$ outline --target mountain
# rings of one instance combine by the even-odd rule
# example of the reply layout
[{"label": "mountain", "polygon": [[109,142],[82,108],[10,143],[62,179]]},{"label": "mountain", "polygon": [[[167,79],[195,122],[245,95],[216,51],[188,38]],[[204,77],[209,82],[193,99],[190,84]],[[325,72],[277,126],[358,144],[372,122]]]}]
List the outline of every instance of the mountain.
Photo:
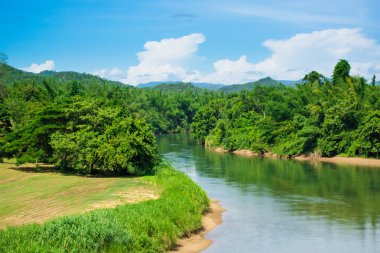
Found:
[{"label": "mountain", "polygon": [[211,90],[218,90],[226,85],[220,84],[204,83],[193,83],[194,86],[200,88]]},{"label": "mountain", "polygon": [[187,91],[200,91],[205,90],[200,88],[199,88],[190,83],[163,83],[149,88],[155,90],[159,90],[163,92],[168,92],[179,93]]},{"label": "mountain", "polygon": [[278,80],[279,82],[287,86],[295,86],[296,84],[300,84],[304,82],[301,80]]},{"label": "mountain", "polygon": [[[180,84],[185,82],[175,81],[168,81],[166,82],[151,82],[140,84],[135,87],[140,88],[151,88],[160,85]],[[223,84],[219,84],[203,83],[189,83],[191,84],[195,87],[204,89],[213,90],[217,90],[224,86]]]},{"label": "mountain", "polygon": [[244,83],[246,84],[241,84],[227,85],[219,89],[219,90],[230,93],[231,92],[238,92],[242,90],[249,90],[253,89],[253,87],[257,85],[270,86],[276,86],[281,84],[280,81],[275,80],[269,77],[265,77],[265,78],[258,80],[254,82]]},{"label": "mountain", "polygon": [[20,70],[6,64],[0,63],[0,81],[6,84],[11,85],[20,81],[24,81],[41,82],[44,80],[55,79],[53,80],[63,83],[75,81],[79,82],[84,85],[97,83],[104,84],[111,84],[119,86],[126,86],[133,87],[117,81],[112,81],[105,79],[100,78],[100,77],[85,73],[81,73],[70,71],[57,72],[55,71],[44,71],[37,74]]},{"label": "mountain", "polygon": [[19,81],[29,79],[33,80],[36,79],[42,79],[35,74],[23,71],[15,68],[6,64],[0,63],[0,81],[4,83],[5,84],[13,84]]},{"label": "mountain", "polygon": [[125,84],[118,81],[113,81],[101,78],[97,76],[86,73],[80,73],[72,71],[64,71],[60,72],[52,71],[43,71],[36,75],[38,75],[44,77],[53,77],[61,82],[66,82],[75,80],[82,83],[99,82],[106,82],[112,84],[127,86],[131,86]]}]

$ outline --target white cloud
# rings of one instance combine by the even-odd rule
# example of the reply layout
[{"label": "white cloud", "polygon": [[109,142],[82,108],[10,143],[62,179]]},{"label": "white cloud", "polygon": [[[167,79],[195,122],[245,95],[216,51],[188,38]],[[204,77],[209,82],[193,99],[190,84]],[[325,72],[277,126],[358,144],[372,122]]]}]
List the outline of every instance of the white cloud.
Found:
[{"label": "white cloud", "polygon": [[270,57],[254,65],[256,70],[280,79],[299,79],[305,74],[313,70],[316,70],[327,76],[330,76],[335,65],[339,59],[344,59],[348,60],[352,67],[352,74],[359,74],[367,77],[373,74],[373,70],[380,61],[380,46],[375,41],[368,38],[362,34],[360,29],[330,29],[308,33],[298,34],[286,40],[267,40],[262,44],[272,52]]},{"label": "white cloud", "polygon": [[122,81],[133,85],[153,81],[185,80],[199,75],[199,71],[188,70],[197,60],[196,54],[199,44],[205,42],[205,38],[203,34],[196,33],[177,38],[164,39],[160,41],[150,41],[144,44],[145,51],[140,52],[137,54],[139,62],[138,65],[129,68],[127,74],[127,78]]},{"label": "white cloud", "polygon": [[102,78],[108,78],[108,79],[110,78],[108,74],[109,74],[109,70],[107,69],[100,69],[90,72],[90,74],[95,75]]},{"label": "white cloud", "polygon": [[35,63],[31,64],[31,66],[25,68],[21,68],[25,71],[31,72],[34,73],[39,73],[46,70],[53,70],[55,67],[55,62],[51,60],[46,60],[44,63],[38,64]]},{"label": "white cloud", "polygon": [[210,74],[202,76],[198,81],[203,82],[226,84],[246,83],[263,77],[263,73],[257,72],[254,64],[247,61],[247,57],[244,55],[239,58],[239,59],[235,61],[227,59],[220,60],[213,63],[215,71]]},{"label": "white cloud", "polygon": [[96,70],[91,72],[90,73],[90,74],[98,76],[102,78],[106,78],[112,80],[120,80],[126,77],[127,72],[124,70],[120,68],[114,67],[110,69],[104,69],[106,68]]},{"label": "white cloud", "polygon": [[154,81],[175,81],[221,83],[225,84],[242,83],[253,81],[266,76],[270,76],[277,79],[299,80],[310,71],[315,70],[329,77],[332,73],[335,64],[341,59],[347,59],[352,67],[351,74],[357,74],[369,78],[374,74],[380,77],[380,45],[375,41],[366,37],[360,29],[329,29],[315,32],[297,34],[287,39],[281,40],[267,40],[262,44],[271,52],[269,57],[256,63],[248,61],[247,56],[243,55],[236,60],[222,59],[213,63],[214,70],[210,73],[201,73],[195,63],[200,63],[197,54],[199,45],[205,42],[205,36],[201,34],[192,34],[178,38],[164,39],[160,41],[150,41],[144,44],[145,50],[137,54],[139,63],[124,70],[119,68],[101,69],[92,73],[102,77],[134,85]]}]

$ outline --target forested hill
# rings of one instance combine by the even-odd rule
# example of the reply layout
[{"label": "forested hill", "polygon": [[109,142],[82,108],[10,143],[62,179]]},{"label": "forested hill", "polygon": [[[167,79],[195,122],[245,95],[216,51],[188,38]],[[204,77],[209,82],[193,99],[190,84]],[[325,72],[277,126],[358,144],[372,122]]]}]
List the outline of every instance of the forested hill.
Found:
[{"label": "forested hill", "polygon": [[127,86],[120,82],[107,80],[90,74],[85,73],[81,73],[70,71],[57,72],[53,71],[44,71],[38,74],[23,71],[12,67],[6,64],[0,63],[0,80],[5,84],[12,84],[16,83],[20,81],[32,81],[39,82],[42,80],[48,80],[52,82],[58,82],[63,83],[75,81],[81,82],[83,84],[91,84],[95,83],[102,84],[111,84],[123,86]]},{"label": "forested hill", "polygon": [[315,153],[325,156],[344,155],[355,156],[380,157],[380,87],[376,85],[376,78],[369,82],[360,76],[350,76],[350,64],[342,59],[335,68],[332,80],[314,71],[306,75],[300,83],[295,86],[285,86],[274,80],[269,78],[243,86],[249,88],[234,92],[212,91],[195,87],[191,84],[179,84],[159,85],[153,88],[140,89],[86,74],[71,72],[44,72],[40,74],[33,74],[18,70],[4,64],[0,64],[0,157],[16,157],[19,162],[55,162],[59,167],[75,169],[89,173],[95,171],[112,171],[117,174],[132,174],[149,171],[157,160],[158,154],[153,134],[191,132],[199,141],[212,146],[222,146],[229,150],[250,149],[259,153],[272,152],[286,156]]},{"label": "forested hill", "polygon": [[298,83],[302,83],[302,80],[298,81],[280,80],[282,81],[275,80],[270,77],[266,77],[253,82],[242,84],[225,85],[221,84],[199,83],[195,83],[173,82],[153,82],[142,84],[137,85],[138,88],[150,88],[159,87],[159,89],[167,91],[171,88],[175,88],[179,85],[186,84],[190,84],[197,88],[202,88],[210,90],[215,90],[222,91],[227,93],[238,92],[244,90],[249,90],[253,89],[257,85],[262,85],[266,86],[277,85],[282,84],[288,86],[293,86]]},{"label": "forested hill", "polygon": [[117,82],[105,80],[95,76],[70,72],[46,72],[35,74],[19,70],[1,63],[0,68],[0,160],[4,157],[15,157],[19,163],[28,162],[55,162],[60,169],[72,169],[85,173],[94,173],[98,171],[117,174],[138,174],[150,172],[158,160],[158,153],[153,134],[180,132],[187,132],[198,108],[221,95],[189,85],[180,85],[173,87],[172,92],[165,92],[159,87],[155,89],[139,89]]},{"label": "forested hill", "polygon": [[373,157],[380,158],[380,87],[376,85],[375,76],[369,82],[361,76],[350,76],[350,65],[346,60],[340,60],[334,69],[332,79],[325,77],[316,71],[312,71],[303,78],[302,83],[294,87],[279,85],[255,85],[252,90],[238,92],[230,94],[227,98],[215,99],[198,110],[191,126],[192,134],[200,141],[210,146],[221,147],[231,151],[239,149],[249,149],[259,154],[270,152],[289,157],[304,154],[312,153],[323,156],[333,156],[337,155]]},{"label": "forested hill", "polygon": [[280,85],[280,82],[273,79],[269,77],[265,77],[267,78],[260,79],[254,82],[250,82],[245,84],[241,84],[227,85],[219,89],[220,90],[226,92],[238,92],[244,90],[252,90],[255,86],[259,85],[268,86],[273,86]]},{"label": "forested hill", "polygon": [[200,91],[203,89],[195,87],[193,84],[189,83],[174,83],[172,84],[160,84],[149,89],[152,89],[157,90],[165,92],[172,92],[176,93],[177,92],[196,91]]},{"label": "forested hill", "polygon": [[[186,83],[184,82],[172,82],[168,81],[170,82],[152,82],[140,84],[135,87],[140,88],[152,88],[157,86],[181,84]],[[226,85],[221,84],[203,83],[191,83],[194,87],[207,89],[210,90],[217,90]]]}]

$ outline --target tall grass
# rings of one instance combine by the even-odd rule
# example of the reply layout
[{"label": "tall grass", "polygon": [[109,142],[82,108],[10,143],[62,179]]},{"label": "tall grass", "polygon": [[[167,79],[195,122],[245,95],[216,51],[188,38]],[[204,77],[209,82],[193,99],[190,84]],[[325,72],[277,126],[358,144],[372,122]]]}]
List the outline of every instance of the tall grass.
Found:
[{"label": "tall grass", "polygon": [[176,246],[176,239],[200,228],[202,215],[209,207],[209,201],[204,191],[183,173],[176,171],[166,164],[161,164],[156,175],[151,178],[161,187],[162,191],[160,198],[156,200],[147,201],[136,204],[128,204],[111,209],[100,209],[85,214],[70,216],[53,220],[41,225],[34,224],[19,227],[9,228],[0,232],[0,252],[163,252]]}]

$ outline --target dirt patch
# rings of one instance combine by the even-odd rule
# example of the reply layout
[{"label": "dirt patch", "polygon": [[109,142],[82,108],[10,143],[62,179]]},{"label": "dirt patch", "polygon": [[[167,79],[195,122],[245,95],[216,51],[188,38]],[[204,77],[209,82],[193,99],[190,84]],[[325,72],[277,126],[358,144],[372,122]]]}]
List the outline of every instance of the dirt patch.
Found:
[{"label": "dirt patch", "polygon": [[243,149],[241,150],[236,150],[232,152],[233,154],[243,156],[253,157],[257,157],[261,156],[261,155],[257,153],[250,150]]},{"label": "dirt patch", "polygon": [[211,211],[203,217],[202,225],[203,223],[203,228],[200,232],[189,237],[178,240],[178,248],[175,250],[169,252],[171,253],[196,253],[201,251],[207,248],[212,244],[212,240],[204,238],[206,235],[222,222],[222,213],[224,210],[220,205],[218,201],[213,200],[210,205]]},{"label": "dirt patch", "polygon": [[152,190],[144,189],[133,189],[135,190],[128,191],[124,191],[113,194],[118,197],[117,198],[112,200],[108,200],[102,201],[95,203],[85,210],[85,212],[100,208],[113,208],[119,205],[122,205],[128,203],[136,203],[149,200],[155,200],[159,198],[159,196],[155,194],[156,193]]},{"label": "dirt patch", "polygon": [[[263,154],[259,154],[255,152],[250,150],[243,149],[241,150],[236,150],[230,153],[241,156],[254,157],[275,158],[288,159],[292,159],[302,161],[325,162],[333,163],[338,164],[343,164],[359,166],[380,167],[380,159],[368,158],[346,157],[331,157],[333,158],[320,157],[317,152],[312,153],[308,155],[301,155],[293,157],[280,156],[274,153],[268,152]],[[221,153],[225,153],[230,152],[220,147],[212,149],[216,152]]]},{"label": "dirt patch", "polygon": [[380,169],[380,159],[359,158],[355,158],[337,157],[333,157],[331,158],[318,158],[316,161],[326,162],[338,164],[356,165],[360,166],[377,167],[379,167]]},{"label": "dirt patch", "polygon": [[218,147],[212,150],[216,151],[214,152],[221,153],[226,153],[229,151],[225,149],[221,148],[223,147]]}]

